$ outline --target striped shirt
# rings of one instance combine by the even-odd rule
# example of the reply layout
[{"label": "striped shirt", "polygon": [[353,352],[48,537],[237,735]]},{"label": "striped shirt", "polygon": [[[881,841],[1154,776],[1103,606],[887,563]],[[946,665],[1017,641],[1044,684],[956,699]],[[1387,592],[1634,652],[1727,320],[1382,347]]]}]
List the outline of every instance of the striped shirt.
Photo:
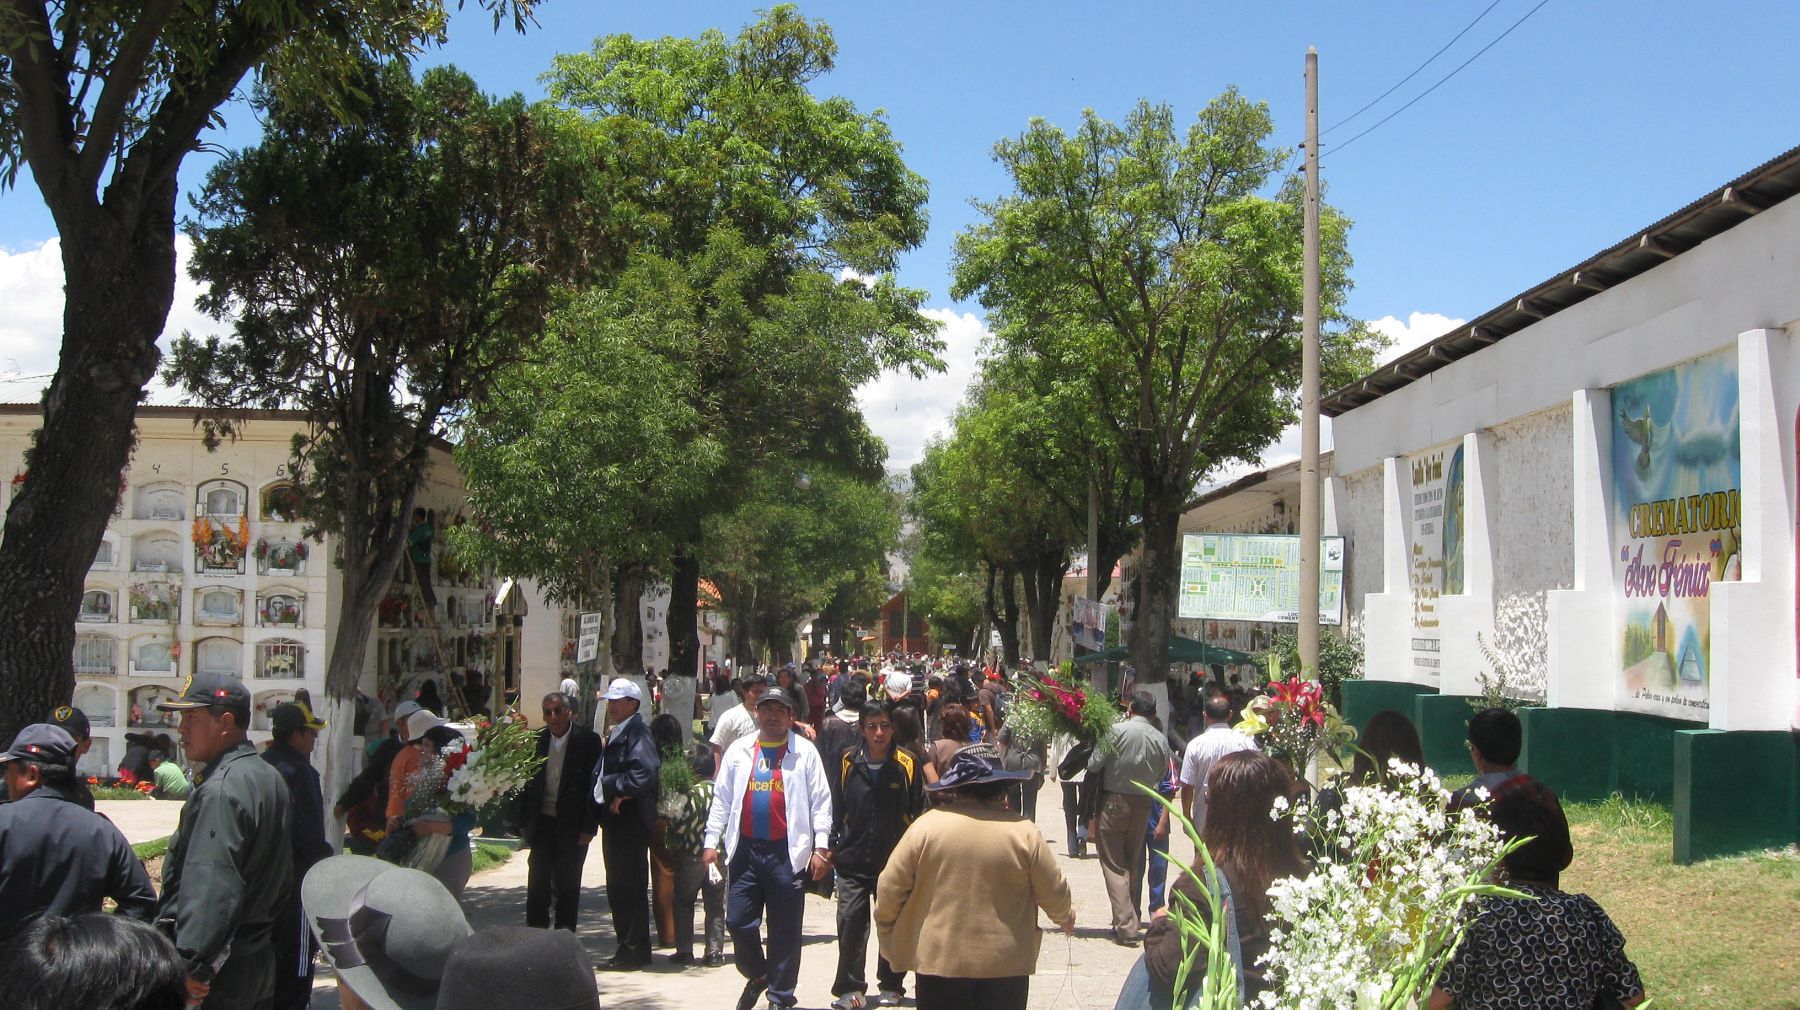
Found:
[{"label": "striped shirt", "polygon": [[747,782],[740,832],[744,838],[786,841],[788,833],[782,767],[782,762],[786,752],[786,739],[770,745],[758,738],[751,775]]}]

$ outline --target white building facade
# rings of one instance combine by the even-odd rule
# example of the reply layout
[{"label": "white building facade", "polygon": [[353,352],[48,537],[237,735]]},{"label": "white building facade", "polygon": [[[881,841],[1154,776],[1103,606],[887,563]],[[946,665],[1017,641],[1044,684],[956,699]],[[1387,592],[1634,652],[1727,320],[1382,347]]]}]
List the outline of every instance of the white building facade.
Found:
[{"label": "white building facade", "polygon": [[[1388,706],[1408,710],[1419,723],[1433,765],[1456,770],[1471,696],[1481,695],[1480,675],[1505,667],[1538,704],[1525,710],[1526,766],[1566,795],[1585,798],[1619,790],[1673,801],[1678,859],[1794,842],[1800,823],[1800,753],[1789,730],[1800,726],[1800,682],[1796,678],[1796,426],[1800,421],[1800,199],[1799,148],[1734,181],[1604,252],[1326,398],[1337,456],[1326,502],[1350,544],[1349,602],[1365,633],[1368,678],[1346,702],[1354,718]],[[1751,794],[1768,803],[1754,814],[1735,809]]]}]

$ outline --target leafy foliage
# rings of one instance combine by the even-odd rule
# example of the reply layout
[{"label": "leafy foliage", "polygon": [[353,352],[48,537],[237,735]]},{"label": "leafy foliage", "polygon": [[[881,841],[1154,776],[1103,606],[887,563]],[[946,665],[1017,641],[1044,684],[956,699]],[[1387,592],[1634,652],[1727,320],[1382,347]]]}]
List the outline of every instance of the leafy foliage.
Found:
[{"label": "leafy foliage", "polygon": [[[1225,462],[1256,459],[1296,413],[1301,334],[1301,193],[1291,182],[1273,198],[1262,194],[1289,153],[1266,143],[1273,127],[1266,108],[1230,91],[1213,100],[1183,134],[1169,107],[1141,101],[1119,125],[1088,111],[1074,133],[1035,119],[1021,136],[998,143],[994,155],[1012,178],[1012,193],[977,205],[987,218],[957,238],[954,295],[980,299],[1002,349],[1031,358],[1057,388],[1091,398],[1098,426],[1140,488],[1145,539],[1144,590],[1132,650],[1143,670],[1161,669],[1176,588],[1178,518],[1201,478]],[[1327,210],[1322,219],[1327,384],[1367,365],[1379,340],[1341,315],[1349,264],[1346,220]]]},{"label": "leafy foliage", "polygon": [[[588,206],[580,147],[555,116],[528,107],[520,98],[492,101],[455,69],[432,69],[416,84],[404,66],[368,68],[368,92],[352,126],[314,108],[294,108],[263,92],[269,123],[263,144],[227,157],[210,175],[196,206],[194,275],[208,284],[200,305],[216,317],[234,316],[232,339],[183,337],[175,343],[167,377],[213,411],[205,422],[209,439],[232,433],[232,408],[283,407],[302,410],[309,426],[293,443],[306,514],[314,529],[339,535],[347,578],[339,628],[367,627],[392,578],[429,453],[449,418],[483,403],[497,375],[532,349],[566,282],[585,275],[590,261],[578,227]],[[338,641],[328,676],[329,693],[347,697],[362,666],[361,642]]]}]

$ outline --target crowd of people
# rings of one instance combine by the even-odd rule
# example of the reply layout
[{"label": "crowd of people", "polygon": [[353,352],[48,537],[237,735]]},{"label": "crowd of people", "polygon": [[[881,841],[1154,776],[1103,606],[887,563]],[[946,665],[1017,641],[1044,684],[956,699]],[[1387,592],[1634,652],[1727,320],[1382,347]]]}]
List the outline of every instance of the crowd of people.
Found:
[{"label": "crowd of people", "polygon": [[[1252,1000],[1269,985],[1260,959],[1280,924],[1270,917],[1269,885],[1328,859],[1270,813],[1310,788],[1234,726],[1248,693],[1205,685],[1191,718],[1165,722],[1151,693],[1133,693],[1104,740],[1017,747],[1006,720],[1011,688],[1006,670],[900,657],[763,671],[709,669],[710,719],[651,714],[640,684],[620,677],[606,687],[592,728],[568,686],[542,698],[537,770],[518,792],[511,819],[528,854],[523,926],[472,931],[461,908],[475,815],[422,814],[408,800],[419,769],[459,734],[415,699],[380,714],[362,770],[327,811],[311,753],[323,724],[302,701],[273,710],[273,742],[260,753],[246,738],[251,696],[237,678],[199,674],[162,707],[179,714],[181,747],[195,772],[156,888],[119,830],[97,812],[75,769],[86,725],[67,707],[21,732],[0,758],[10,802],[0,807],[0,1006],[305,1008],[319,951],[337,980],[342,1006],[484,1007],[480,972],[496,964],[537,963],[520,1006],[598,1007],[598,984],[580,944],[586,854],[601,842],[613,951],[600,970],[641,971],[664,946],[670,966],[718,969],[730,961],[744,981],[737,1009],[795,1007],[808,894],[835,902],[837,960],[830,993],[833,1010],[900,1005],[909,989],[920,1008],[1024,1008],[1041,943],[1039,916],[1072,933],[1076,918],[1069,882],[1035,818],[1036,793],[1050,774],[1062,782],[1066,855],[1081,860],[1093,846],[1110,908],[1110,939],[1143,953],[1119,1000],[1121,1010],[1186,1006],[1196,951],[1169,919],[1170,902],[1207,908],[1188,873],[1166,888],[1171,817],[1150,789],[1188,815],[1213,856],[1241,992]],[[1470,719],[1468,748],[1480,775],[1452,803],[1477,805],[1507,836],[1532,839],[1505,857],[1504,879],[1531,899],[1486,898],[1432,996],[1431,1007],[1635,1005],[1644,989],[1617,930],[1593,900],[1557,889],[1573,850],[1556,793],[1516,768],[1522,732],[1512,713],[1488,709]],[[1344,786],[1383,786],[1391,758],[1423,766],[1418,732],[1401,712],[1369,719],[1350,769],[1310,802],[1317,813],[1341,803]],[[441,859],[421,870],[378,857],[391,837],[447,838]],[[327,835],[346,825],[349,854],[334,856]],[[167,755],[146,755],[146,771],[161,785]]]}]

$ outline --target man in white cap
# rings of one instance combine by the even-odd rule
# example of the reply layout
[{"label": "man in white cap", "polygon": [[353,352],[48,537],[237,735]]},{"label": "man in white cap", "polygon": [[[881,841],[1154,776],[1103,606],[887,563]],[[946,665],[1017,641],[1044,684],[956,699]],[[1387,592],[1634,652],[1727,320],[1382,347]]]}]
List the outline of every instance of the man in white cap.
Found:
[{"label": "man in white cap", "polygon": [[592,794],[599,811],[608,900],[618,945],[616,952],[602,967],[609,970],[637,970],[650,964],[649,847],[656,815],[660,759],[646,722],[639,713],[643,699],[643,691],[635,682],[622,677],[613,679],[604,695],[609,729],[594,778]]}]

